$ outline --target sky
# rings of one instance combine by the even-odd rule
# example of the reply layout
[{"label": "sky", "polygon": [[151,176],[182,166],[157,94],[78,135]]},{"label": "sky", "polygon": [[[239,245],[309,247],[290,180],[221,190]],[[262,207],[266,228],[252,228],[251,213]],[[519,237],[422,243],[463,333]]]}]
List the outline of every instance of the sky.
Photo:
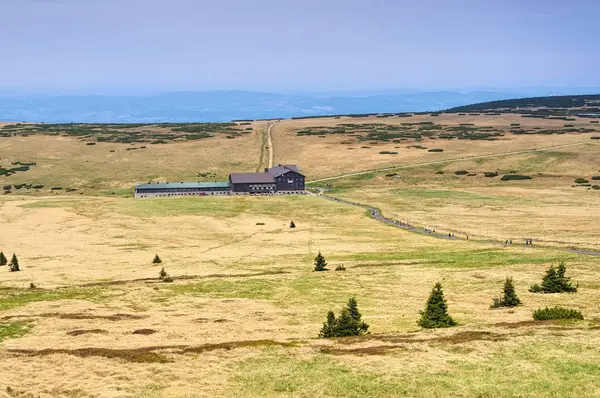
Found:
[{"label": "sky", "polygon": [[0,0],[0,91],[122,93],[179,91],[242,90],[269,91],[333,91],[399,89],[423,90],[534,87],[600,87],[600,22],[600,0],[258,0]]}]

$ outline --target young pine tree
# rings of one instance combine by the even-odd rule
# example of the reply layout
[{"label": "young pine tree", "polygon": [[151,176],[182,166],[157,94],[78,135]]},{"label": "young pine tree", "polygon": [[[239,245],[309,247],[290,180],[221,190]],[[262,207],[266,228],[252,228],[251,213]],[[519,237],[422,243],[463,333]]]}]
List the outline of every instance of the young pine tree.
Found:
[{"label": "young pine tree", "polygon": [[566,266],[564,262],[561,262],[556,270],[552,265],[546,272],[546,274],[543,278],[541,286],[536,284],[531,287],[529,291],[536,293],[538,292],[545,293],[577,292],[577,288],[572,285],[569,278],[565,276],[566,270]]},{"label": "young pine tree", "polygon": [[17,258],[15,254],[13,252],[13,255],[11,261],[9,265],[9,268],[11,272],[15,272],[20,271],[19,263]]},{"label": "young pine tree", "polygon": [[517,306],[521,304],[520,300],[516,294],[512,278],[508,277],[507,278],[504,285],[503,292],[503,297],[500,299],[496,298],[493,303],[491,307],[493,308],[504,307],[512,307]]},{"label": "young pine tree", "polygon": [[424,328],[442,328],[455,326],[456,322],[450,317],[447,311],[447,305],[444,296],[441,284],[438,281],[435,285],[426,304],[425,310],[421,312],[421,317],[418,322],[419,325]]},{"label": "young pine tree", "polygon": [[154,264],[158,264],[162,263],[162,261],[158,255],[156,254],[152,262]]},{"label": "young pine tree", "polygon": [[571,285],[570,278],[565,276],[566,272],[566,265],[564,262],[560,262],[557,271],[557,282],[560,288],[560,292],[576,292],[578,288]]},{"label": "young pine tree", "polygon": [[335,337],[336,327],[336,319],[333,311],[329,311],[327,315],[327,319],[322,328],[319,334],[320,339],[321,338],[328,338]]},{"label": "young pine tree", "polygon": [[165,271],[164,267],[162,267],[160,272],[159,273],[159,279],[164,280],[168,275],[169,274]]},{"label": "young pine tree", "polygon": [[327,267],[326,269],[327,264],[325,259],[322,255],[320,251],[316,257],[315,256],[314,265],[315,265],[314,270],[319,272],[322,271],[327,271]]},{"label": "young pine tree", "polygon": [[0,252],[0,266],[4,266],[7,265],[8,262],[7,259],[3,253],[4,252]]},{"label": "young pine tree", "polygon": [[290,228],[295,228],[296,226],[293,220],[290,222]]}]

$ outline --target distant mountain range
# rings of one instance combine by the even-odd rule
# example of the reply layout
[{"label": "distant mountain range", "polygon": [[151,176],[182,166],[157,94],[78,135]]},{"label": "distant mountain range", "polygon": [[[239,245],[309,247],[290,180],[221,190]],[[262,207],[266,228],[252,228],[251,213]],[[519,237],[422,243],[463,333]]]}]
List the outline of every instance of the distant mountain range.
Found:
[{"label": "distant mountain range", "polygon": [[414,112],[435,111],[471,104],[523,97],[525,93],[515,93],[488,91],[459,92],[455,91],[435,91],[414,93],[390,90],[386,92],[357,94],[353,93],[331,94],[318,93],[296,94],[284,94],[242,91],[180,92],[141,96],[94,95],[0,95],[0,121],[19,122],[24,121],[62,123],[76,122],[103,123],[207,122],[215,122],[248,119],[263,119],[342,114]]}]

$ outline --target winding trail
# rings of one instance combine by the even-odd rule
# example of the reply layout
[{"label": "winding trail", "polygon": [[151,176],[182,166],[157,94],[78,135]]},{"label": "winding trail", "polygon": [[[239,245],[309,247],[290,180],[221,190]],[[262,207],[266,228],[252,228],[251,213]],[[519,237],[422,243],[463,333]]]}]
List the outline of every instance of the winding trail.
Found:
[{"label": "winding trail", "polygon": [[536,149],[531,149],[516,151],[493,154],[474,156],[469,156],[457,158],[453,158],[436,161],[417,163],[412,164],[386,167],[387,168],[373,169],[359,172],[351,173],[330,177],[309,181],[307,183],[309,184],[330,181],[343,178],[363,175],[371,173],[419,167],[424,166],[454,162],[459,161],[481,159],[515,155],[547,151],[559,148],[574,146],[589,143],[589,141],[581,141],[575,143],[558,145]]},{"label": "winding trail", "polygon": [[[394,219],[383,215],[380,210],[369,205],[353,202],[338,198],[326,195],[322,189],[316,196],[339,203],[362,208],[368,210],[371,218],[384,223],[400,228],[424,235],[445,239],[452,240],[469,241],[468,239],[445,234],[438,233],[411,225],[405,222]],[[506,245],[500,242],[492,241],[484,241],[486,243],[493,245],[501,245],[505,247],[507,246],[522,247],[533,249],[551,249],[585,255],[597,256],[600,257],[600,252],[591,250],[571,249],[564,249],[541,246],[528,246],[517,244]],[[480,243],[483,241],[478,240],[469,240],[471,241]]]}]

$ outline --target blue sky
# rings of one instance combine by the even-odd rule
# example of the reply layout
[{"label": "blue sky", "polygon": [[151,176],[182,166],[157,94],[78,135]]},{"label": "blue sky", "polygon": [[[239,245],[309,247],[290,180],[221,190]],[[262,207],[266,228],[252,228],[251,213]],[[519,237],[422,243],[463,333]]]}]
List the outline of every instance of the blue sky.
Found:
[{"label": "blue sky", "polygon": [[162,0],[0,0],[0,55],[0,90],[51,92],[162,91],[239,89],[281,91],[293,90],[328,91],[398,88],[429,90],[448,88],[484,88],[600,86],[600,22],[600,1],[582,0],[418,0],[301,0]]}]

